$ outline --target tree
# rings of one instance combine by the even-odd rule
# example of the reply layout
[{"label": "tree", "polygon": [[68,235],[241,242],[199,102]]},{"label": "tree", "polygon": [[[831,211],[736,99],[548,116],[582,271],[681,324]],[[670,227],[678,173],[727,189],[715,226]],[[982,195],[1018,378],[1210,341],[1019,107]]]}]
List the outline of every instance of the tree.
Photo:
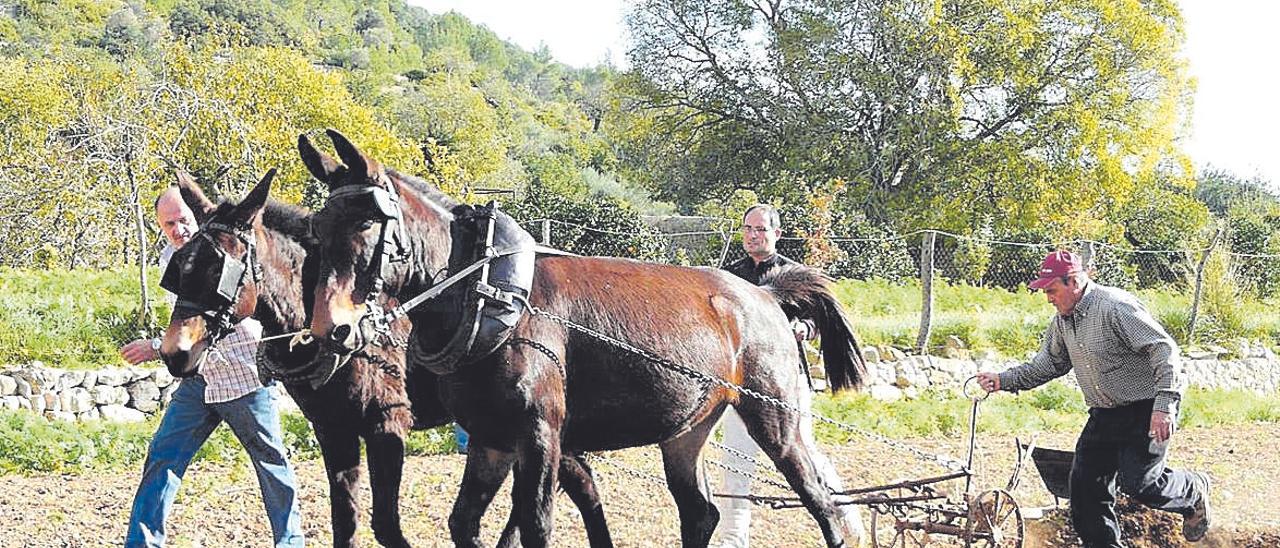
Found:
[{"label": "tree", "polygon": [[1070,217],[1082,214],[1099,221],[1159,179],[1189,184],[1185,161],[1172,141],[1185,107],[1187,76],[1177,52],[1182,40],[1181,18],[1173,1],[1118,3],[1105,0],[1041,1],[962,0],[940,3],[912,0],[642,0],[627,18],[633,41],[625,86],[641,114],[624,121],[642,126],[625,149],[633,170],[650,172],[664,198],[691,204],[741,188],[776,194],[797,179],[810,186],[839,178],[852,184],[843,206],[900,227],[968,227],[975,215],[991,216],[1000,225],[1050,224],[1065,232],[1095,228]]}]

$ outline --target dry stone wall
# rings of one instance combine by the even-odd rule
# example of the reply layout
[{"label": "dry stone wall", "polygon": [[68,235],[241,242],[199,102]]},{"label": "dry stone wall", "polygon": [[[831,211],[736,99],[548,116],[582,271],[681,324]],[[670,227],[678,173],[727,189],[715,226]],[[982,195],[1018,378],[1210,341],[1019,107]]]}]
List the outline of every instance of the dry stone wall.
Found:
[{"label": "dry stone wall", "polygon": [[[139,422],[160,411],[168,404],[180,383],[162,367],[155,368],[147,367],[108,368],[98,370],[65,370],[48,367],[38,361],[24,366],[0,368],[0,409],[29,411],[42,414],[51,419],[74,421],[100,419],[124,422]],[[292,403],[278,386],[286,407],[292,407]]]},{"label": "dry stone wall", "polygon": [[[57,369],[35,362],[24,366],[0,368],[0,409],[26,410],[61,420],[84,420],[141,421],[163,409],[180,383],[163,368],[141,367],[112,368],[90,371]],[[908,355],[895,348],[869,346],[863,349],[869,372],[868,391],[875,398],[888,401],[915,397],[926,391],[958,390],[966,379],[981,371],[1001,371],[1019,365],[1018,361],[1001,358],[990,352],[975,353],[950,345],[944,357]],[[1211,388],[1240,389],[1272,394],[1280,388],[1280,358],[1263,345],[1243,342],[1232,350],[1216,347],[1201,351],[1188,352],[1183,361],[1183,370],[1189,385]],[[277,384],[280,400],[286,409],[297,408]],[[1074,375],[1068,374],[1059,381],[1074,385]],[[814,373],[820,375],[820,368],[814,367]]]}]

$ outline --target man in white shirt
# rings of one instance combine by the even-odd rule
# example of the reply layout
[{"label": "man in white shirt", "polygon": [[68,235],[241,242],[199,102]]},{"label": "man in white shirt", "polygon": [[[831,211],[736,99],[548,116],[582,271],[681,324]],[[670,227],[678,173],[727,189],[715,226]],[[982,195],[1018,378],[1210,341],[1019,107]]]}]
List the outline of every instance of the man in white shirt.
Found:
[{"label": "man in white shirt", "polygon": [[[304,546],[295,477],[286,457],[278,409],[272,392],[260,383],[254,356],[263,327],[251,318],[238,323],[234,330],[217,343],[194,376],[184,379],[175,391],[149,448],[141,480],[133,505],[124,546],[163,546],[166,538],[165,524],[185,472],[194,455],[217,426],[225,421],[246,449],[255,468],[277,548]],[[162,272],[175,251],[190,241],[198,229],[193,213],[182,200],[177,187],[169,187],[156,201],[157,220],[169,243],[159,256]],[[137,339],[119,349],[123,358],[132,364],[159,359],[160,339]]]}]

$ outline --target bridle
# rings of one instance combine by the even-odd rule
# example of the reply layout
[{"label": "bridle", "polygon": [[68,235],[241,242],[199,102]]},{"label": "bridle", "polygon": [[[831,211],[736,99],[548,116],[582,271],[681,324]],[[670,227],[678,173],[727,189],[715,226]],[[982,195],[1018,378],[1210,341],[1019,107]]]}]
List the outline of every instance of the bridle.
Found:
[{"label": "bridle", "polygon": [[[228,224],[210,220],[201,226],[193,241],[178,251],[182,256],[171,261],[162,277],[161,287],[178,296],[174,306],[174,315],[183,318],[198,316],[205,318],[211,347],[235,328],[234,307],[236,299],[246,285],[246,275],[250,276],[255,286],[262,278],[261,266],[256,259],[255,240],[252,226],[244,223]],[[197,247],[206,242],[219,257],[218,279],[211,286],[206,279],[193,279]],[[227,254],[213,236],[218,233],[228,234],[235,237],[246,246],[246,263]]]},{"label": "bridle", "polygon": [[[388,310],[377,304],[386,287],[385,265],[406,262],[409,256],[399,196],[393,184],[388,181],[385,188],[375,185],[349,185],[333,190],[322,209],[337,208],[361,212],[363,220],[382,221],[380,232],[371,260],[362,272],[371,280],[365,296],[365,310],[355,324],[355,348],[337,342],[346,338],[347,332],[333,334],[330,338],[330,346],[336,353],[361,355],[375,339],[396,344],[391,335],[391,324],[414,308],[435,297],[499,257],[525,251],[524,245],[506,249],[495,249],[491,238],[494,219],[490,216],[488,231],[490,238],[485,243],[485,252],[479,259],[453,273],[420,294]],[[499,298],[502,291],[484,284],[482,274],[478,290],[490,298]]]},{"label": "bridle", "polygon": [[[362,274],[371,281],[365,296],[366,310],[357,321],[355,332],[357,346],[353,349],[340,345],[331,345],[340,353],[365,354],[364,349],[375,339],[389,340],[391,336],[391,323],[395,318],[384,312],[378,302],[386,287],[385,265],[407,262],[409,255],[399,197],[393,184],[387,181],[386,188],[375,185],[350,185],[334,189],[327,199],[322,211],[332,208],[358,211],[363,220],[379,221],[381,225],[377,242],[368,265],[360,272],[355,273],[356,279]],[[320,239],[312,226],[313,237]]]}]

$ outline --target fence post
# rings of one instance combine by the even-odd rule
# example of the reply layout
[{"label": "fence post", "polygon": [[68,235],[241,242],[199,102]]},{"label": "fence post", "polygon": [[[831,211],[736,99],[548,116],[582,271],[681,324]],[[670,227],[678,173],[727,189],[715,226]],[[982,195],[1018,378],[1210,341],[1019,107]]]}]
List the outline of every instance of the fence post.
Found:
[{"label": "fence post", "polygon": [[551,236],[551,232],[550,219],[541,219],[541,244],[550,248],[551,244],[550,240]]},{"label": "fence post", "polygon": [[1223,229],[1219,227],[1211,241],[1209,246],[1203,253],[1196,270],[1195,282],[1192,305],[1188,322],[1187,335],[1187,344],[1191,344],[1194,339],[1195,328],[1198,316],[1198,311],[1201,299],[1204,270],[1209,256],[1216,246],[1222,235]]},{"label": "fence post", "polygon": [[922,309],[920,326],[917,341],[917,346],[920,350],[921,354],[927,356],[929,352],[928,345],[931,329],[933,297],[932,287],[933,271],[933,255],[936,232],[928,230],[924,232],[920,258],[920,273],[922,284]]},{"label": "fence post", "polygon": [[1081,247],[1081,255],[1082,265],[1086,273],[1088,273],[1092,277],[1094,273],[1095,242],[1086,239]]}]

